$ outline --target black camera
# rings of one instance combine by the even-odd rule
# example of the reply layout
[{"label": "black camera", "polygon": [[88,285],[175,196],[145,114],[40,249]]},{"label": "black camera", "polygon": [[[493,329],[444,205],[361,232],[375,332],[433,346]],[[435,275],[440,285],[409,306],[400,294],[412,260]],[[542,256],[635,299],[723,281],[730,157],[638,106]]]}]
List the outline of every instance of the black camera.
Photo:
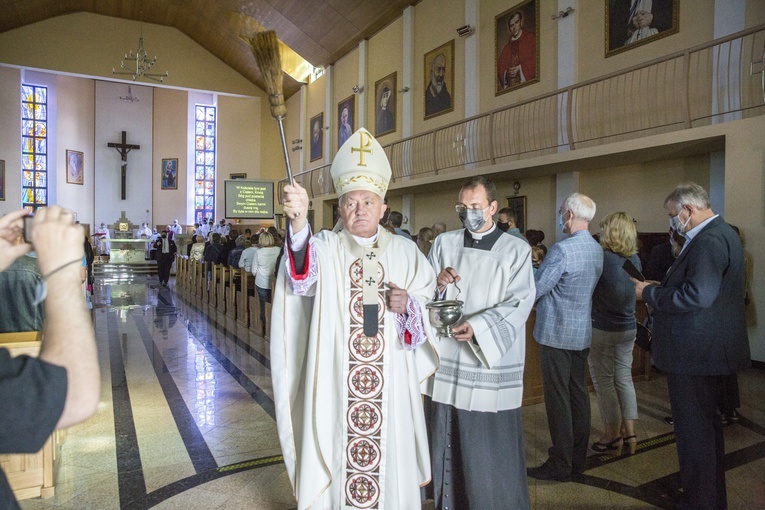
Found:
[{"label": "black camera", "polygon": [[26,243],[32,244],[32,235],[33,221],[34,217],[30,215],[23,217],[23,238]]}]

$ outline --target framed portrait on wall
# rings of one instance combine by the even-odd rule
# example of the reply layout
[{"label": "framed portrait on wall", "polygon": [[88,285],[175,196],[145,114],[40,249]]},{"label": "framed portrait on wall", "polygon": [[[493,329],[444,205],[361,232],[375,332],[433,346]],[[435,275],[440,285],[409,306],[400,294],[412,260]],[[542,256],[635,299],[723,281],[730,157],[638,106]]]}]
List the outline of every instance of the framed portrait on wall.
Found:
[{"label": "framed portrait on wall", "polygon": [[525,234],[527,222],[526,203],[526,196],[513,195],[513,196],[506,197],[508,207],[516,212],[517,219],[516,226],[522,234]]},{"label": "framed portrait on wall", "polygon": [[71,184],[84,185],[84,171],[83,167],[84,161],[84,156],[83,152],[71,150],[66,150],[66,182]]},{"label": "framed portrait on wall", "polygon": [[540,57],[539,0],[526,0],[495,16],[495,96],[501,95],[510,91],[539,81]]},{"label": "framed portrait on wall", "polygon": [[161,190],[176,190],[178,185],[177,181],[178,158],[173,158],[171,159],[162,159],[162,169]]},{"label": "framed portrait on wall", "polygon": [[5,169],[5,160],[0,160],[0,201],[6,201],[6,192]]},{"label": "framed portrait on wall", "polygon": [[396,125],[397,73],[395,72],[375,82],[375,136],[377,137],[396,131]]},{"label": "framed portrait on wall", "polygon": [[425,92],[424,103],[424,119],[429,119],[454,110],[454,39],[426,53],[424,57],[424,88]]},{"label": "framed portrait on wall", "polygon": [[651,42],[679,32],[679,0],[605,0],[605,56],[608,57]]},{"label": "framed portrait on wall", "polygon": [[355,131],[354,122],[355,114],[355,95],[352,95],[338,103],[338,150],[348,139]]},{"label": "framed portrait on wall", "polygon": [[316,115],[310,119],[309,128],[310,126],[310,161],[312,162],[321,159],[323,156],[323,141],[324,137],[323,134],[324,122],[323,120],[324,114],[323,112]]}]

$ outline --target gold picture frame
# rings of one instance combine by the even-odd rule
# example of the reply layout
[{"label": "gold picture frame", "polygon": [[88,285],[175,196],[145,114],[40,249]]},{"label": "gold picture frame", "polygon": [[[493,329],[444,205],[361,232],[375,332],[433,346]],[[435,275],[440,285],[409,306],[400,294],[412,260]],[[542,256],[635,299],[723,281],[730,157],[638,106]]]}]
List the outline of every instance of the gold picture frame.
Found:
[{"label": "gold picture frame", "polygon": [[[424,120],[430,119],[454,110],[454,52],[454,39],[424,54]],[[442,84],[439,90],[438,83]]]},{"label": "gold picture frame", "polygon": [[[343,144],[355,131],[355,95],[351,95],[338,103],[337,117],[338,123],[338,151]],[[347,110],[347,112],[344,117],[344,110]]]},{"label": "gold picture frame", "polygon": [[67,184],[84,185],[84,153],[79,151],[70,150],[66,150],[66,180]]},{"label": "gold picture frame", "polygon": [[[309,132],[310,162],[316,161],[322,159],[324,155],[323,147],[324,137],[324,112],[321,112],[310,119],[309,124]],[[318,140],[315,138],[318,131]]]},{"label": "gold picture frame", "polygon": [[525,234],[527,226],[527,196],[523,195],[513,195],[507,197],[507,206],[515,211],[517,216],[517,221],[516,226],[522,234]]},{"label": "gold picture frame", "polygon": [[640,1],[636,6],[635,13],[631,12],[631,2],[625,1],[604,0],[605,4],[605,54],[606,58],[655,41],[679,32],[679,0],[652,0],[649,11],[640,11]]},{"label": "gold picture frame", "polygon": [[394,72],[375,82],[375,136],[379,137],[396,131],[397,80],[397,72]]},{"label": "gold picture frame", "polygon": [[511,91],[540,81],[540,31],[539,0],[526,0],[495,16],[495,72],[494,76],[495,90],[495,97]]}]

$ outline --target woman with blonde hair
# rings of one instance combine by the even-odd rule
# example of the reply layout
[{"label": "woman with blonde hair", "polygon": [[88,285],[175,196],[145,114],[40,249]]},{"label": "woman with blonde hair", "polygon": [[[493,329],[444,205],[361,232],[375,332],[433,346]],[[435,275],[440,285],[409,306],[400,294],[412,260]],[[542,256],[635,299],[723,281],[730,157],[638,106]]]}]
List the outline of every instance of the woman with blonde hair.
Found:
[{"label": "woman with blonde hair", "polygon": [[200,235],[195,235],[195,243],[192,245],[189,258],[194,261],[203,261],[203,254],[205,246],[205,242],[204,237]]},{"label": "woman with blonde hair", "polygon": [[423,254],[428,257],[433,242],[434,236],[433,231],[430,227],[425,227],[420,229],[418,233],[416,242],[418,247]]},{"label": "woman with blonde hair", "polygon": [[251,264],[251,271],[255,278],[255,283],[256,289],[260,298],[260,305],[261,319],[265,325],[265,302],[271,302],[271,276],[274,272],[276,263],[280,250],[275,244],[274,236],[268,231],[259,234],[259,249],[254,252]]},{"label": "woman with blonde hair", "polygon": [[637,253],[637,233],[634,220],[624,212],[615,212],[606,216],[601,223],[600,243],[604,250],[603,272],[594,291],[592,301],[592,341],[589,356],[590,373],[595,388],[604,429],[603,436],[591,446],[592,451],[601,454],[620,455],[626,443],[630,454],[635,453],[637,441],[634,426],[638,417],[636,397],[631,373],[632,355],[636,334],[634,286],[623,266],[625,260],[630,260],[639,270],[641,266]]}]

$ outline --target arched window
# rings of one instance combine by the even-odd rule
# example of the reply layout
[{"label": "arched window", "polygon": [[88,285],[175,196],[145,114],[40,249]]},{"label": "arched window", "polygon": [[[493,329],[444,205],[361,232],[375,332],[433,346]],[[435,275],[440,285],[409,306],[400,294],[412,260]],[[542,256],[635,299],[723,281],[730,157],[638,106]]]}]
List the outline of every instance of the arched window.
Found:
[{"label": "arched window", "polygon": [[207,219],[214,217],[215,203],[215,186],[216,156],[215,152],[216,142],[216,107],[200,105],[195,105],[195,217],[194,221],[201,224]]},{"label": "arched window", "polygon": [[32,85],[22,85],[22,147],[22,206],[34,209],[46,206],[48,202],[48,188],[47,121],[48,117],[47,98],[47,87]]}]

